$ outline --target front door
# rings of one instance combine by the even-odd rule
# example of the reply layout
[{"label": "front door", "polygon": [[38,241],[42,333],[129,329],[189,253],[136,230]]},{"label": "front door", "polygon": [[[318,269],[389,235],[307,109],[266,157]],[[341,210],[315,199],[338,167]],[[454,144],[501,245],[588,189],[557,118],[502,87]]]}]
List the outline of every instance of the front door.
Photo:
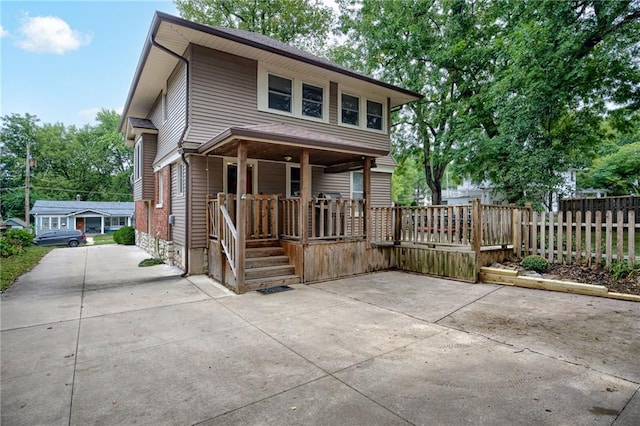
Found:
[{"label": "front door", "polygon": [[85,227],[84,218],[82,217],[77,217],[75,223],[75,228],[76,230],[85,231]]},{"label": "front door", "polygon": [[[232,194],[236,194],[237,186],[237,165],[233,164],[229,164],[227,167],[227,185],[226,192]],[[246,175],[247,189],[246,194],[253,194],[253,165],[248,163]]]}]

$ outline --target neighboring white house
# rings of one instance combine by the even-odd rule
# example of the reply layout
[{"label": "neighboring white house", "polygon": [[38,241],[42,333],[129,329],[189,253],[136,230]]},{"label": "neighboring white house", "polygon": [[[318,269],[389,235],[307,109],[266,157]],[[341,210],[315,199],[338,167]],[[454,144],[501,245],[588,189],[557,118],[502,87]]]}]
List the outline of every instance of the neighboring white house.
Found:
[{"label": "neighboring white house", "polygon": [[[480,184],[472,183],[470,179],[466,179],[454,190],[443,190],[442,193],[443,204],[454,205],[459,205],[470,204],[473,199],[480,199],[483,204],[490,204],[497,205],[506,203],[505,197],[496,191],[491,182],[485,181]],[[578,169],[570,169],[562,174],[563,182],[557,192],[552,195],[552,210],[557,212],[559,207],[559,200],[562,198],[570,198],[584,196],[586,192],[595,197],[605,196],[607,191],[601,189],[577,190],[576,180]]]},{"label": "neighboring white house", "polygon": [[134,202],[104,202],[82,201],[61,201],[37,200],[30,213],[34,218],[36,236],[42,231],[54,229],[77,229],[87,233],[102,234],[115,231],[125,226],[131,226],[134,212]]}]

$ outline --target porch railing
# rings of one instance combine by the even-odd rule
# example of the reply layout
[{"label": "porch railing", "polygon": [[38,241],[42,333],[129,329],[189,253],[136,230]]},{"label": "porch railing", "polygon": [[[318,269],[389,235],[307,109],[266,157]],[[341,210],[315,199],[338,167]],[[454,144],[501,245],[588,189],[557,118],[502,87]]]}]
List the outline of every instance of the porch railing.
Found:
[{"label": "porch railing", "polygon": [[462,206],[440,206],[418,207],[400,207],[396,209],[396,236],[393,240],[403,242],[448,245],[460,245],[464,246],[471,245],[471,225],[472,219],[470,206],[464,205]]},{"label": "porch railing", "polygon": [[237,258],[236,248],[237,246],[236,242],[238,238],[238,233],[228,212],[225,206],[223,204],[219,209],[222,219],[220,223],[221,225],[221,234],[220,243],[227,258],[234,274],[237,278],[236,258]]},{"label": "porch railing", "polygon": [[[277,239],[279,234],[278,227],[278,197],[275,195],[251,195],[249,194],[244,196],[243,200],[246,204],[247,209],[246,236],[248,240],[256,240]],[[208,204],[208,223],[209,237],[212,239],[218,239],[221,219],[220,207],[224,206],[230,219],[232,224],[236,225],[236,198],[235,194],[229,194],[219,193],[216,198],[210,197],[207,202]]]},{"label": "porch railing", "polygon": [[284,198],[279,200],[278,210],[279,216],[279,228],[281,237],[289,239],[298,239],[301,237],[300,220],[300,199],[286,199]]},{"label": "porch railing", "polygon": [[310,221],[309,240],[336,239],[353,239],[365,237],[365,218],[364,214],[365,202],[363,199],[331,199],[314,197],[310,201]]}]

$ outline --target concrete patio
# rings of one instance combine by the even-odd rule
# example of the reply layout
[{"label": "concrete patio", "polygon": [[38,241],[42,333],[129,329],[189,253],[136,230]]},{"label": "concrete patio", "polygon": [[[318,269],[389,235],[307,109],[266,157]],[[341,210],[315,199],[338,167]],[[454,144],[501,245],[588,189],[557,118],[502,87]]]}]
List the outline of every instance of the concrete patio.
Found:
[{"label": "concrete patio", "polygon": [[293,290],[264,296],[255,292],[237,296],[202,276],[181,278],[177,269],[164,265],[142,268],[136,265],[149,255],[136,247],[108,246],[56,249],[1,296],[1,425],[170,424],[313,424],[334,425],[405,424],[501,424],[640,425],[640,303],[492,285],[464,283],[399,272],[387,272],[310,285],[295,285]]}]

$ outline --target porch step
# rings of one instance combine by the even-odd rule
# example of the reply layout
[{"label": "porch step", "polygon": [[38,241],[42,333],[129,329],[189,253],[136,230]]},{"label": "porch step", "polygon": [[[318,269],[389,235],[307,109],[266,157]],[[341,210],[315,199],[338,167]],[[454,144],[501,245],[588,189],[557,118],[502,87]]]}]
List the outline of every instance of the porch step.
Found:
[{"label": "porch step", "polygon": [[245,282],[254,279],[269,278],[273,277],[295,275],[295,270],[293,266],[287,264],[285,265],[281,265],[260,267],[248,269],[245,269]]},{"label": "porch step", "polygon": [[284,249],[278,245],[279,246],[255,247],[251,248],[247,248],[245,252],[245,258],[247,259],[267,257],[278,256],[285,256]]},{"label": "porch step", "polygon": [[245,269],[250,269],[269,266],[285,265],[289,265],[289,258],[285,255],[278,255],[276,256],[257,257],[247,258],[245,262]]},{"label": "porch step", "polygon": [[301,280],[298,275],[288,275],[284,276],[278,276],[274,277],[253,279],[249,279],[245,281],[245,288],[247,292],[262,289],[275,287],[285,285],[300,284]]}]

